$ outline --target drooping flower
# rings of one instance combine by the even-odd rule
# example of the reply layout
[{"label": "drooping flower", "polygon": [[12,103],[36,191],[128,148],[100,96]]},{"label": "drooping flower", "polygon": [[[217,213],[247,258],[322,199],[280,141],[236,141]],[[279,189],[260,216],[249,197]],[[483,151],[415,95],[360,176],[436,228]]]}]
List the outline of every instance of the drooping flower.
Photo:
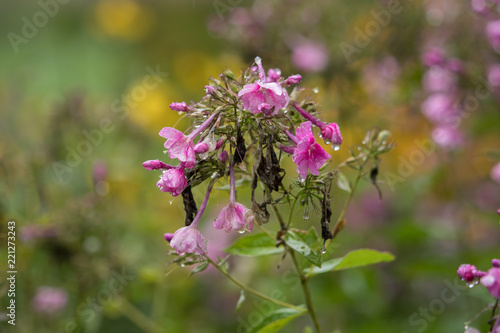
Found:
[{"label": "drooping flower", "polygon": [[247,230],[251,231],[253,227],[253,221],[254,223],[253,214],[245,206],[237,202],[236,201],[236,197],[234,168],[234,164],[231,164],[230,169],[230,199],[228,205],[223,208],[217,218],[214,222],[215,229],[223,229],[227,232],[234,230],[238,230],[242,231]]},{"label": "drooping flower", "polygon": [[493,267],[488,271],[486,275],[485,275],[480,279],[480,283],[487,288],[492,296],[498,299],[500,299],[500,268]]},{"label": "drooping flower", "polygon": [[183,170],[179,168],[172,168],[163,172],[163,174],[160,179],[157,183],[157,187],[159,187],[162,192],[168,192],[172,194],[172,196],[177,196],[183,192],[188,183]]},{"label": "drooping flower", "polygon": [[170,243],[171,247],[176,250],[177,254],[182,255],[189,253],[193,253],[197,255],[205,255],[207,252],[207,245],[205,239],[198,228],[199,222],[206,208],[213,185],[213,183],[209,183],[205,197],[194,219],[190,225],[179,229],[173,234],[168,233],[164,234],[165,240]]},{"label": "drooping flower", "polygon": [[290,132],[286,131],[287,134],[293,142],[295,142],[297,146],[293,154],[292,159],[297,166],[297,170],[300,178],[305,179],[308,171],[315,175],[319,174],[319,169],[331,156],[317,143],[315,141],[314,135],[312,131],[312,125],[310,121],[303,122],[297,129],[295,137]]},{"label": "drooping flower", "polygon": [[[261,58],[256,57],[255,62],[257,66],[259,74],[259,79],[254,83],[248,84],[243,87],[237,95],[241,98],[244,109],[249,111],[254,114],[260,113],[264,107],[266,111],[272,109],[271,113],[276,114],[280,109],[284,108],[288,105],[289,97],[285,88],[279,83],[272,80],[276,79],[275,71],[271,72],[272,77],[266,78],[265,72],[262,66]],[[266,107],[261,105],[266,104]]]},{"label": "drooping flower", "polygon": [[41,314],[47,315],[51,315],[56,313],[60,311],[66,306],[68,299],[67,293],[64,289],[52,287],[43,286],[38,288],[35,295],[30,303],[35,311]]},{"label": "drooping flower", "polygon": [[167,139],[163,146],[168,150],[168,154],[170,158],[176,158],[183,163],[186,168],[191,168],[196,164],[195,149],[195,145],[193,141],[197,136],[209,126],[217,114],[218,113],[213,113],[212,115],[190,134],[186,136],[180,131],[174,128],[168,127],[163,128],[159,133],[159,135]]},{"label": "drooping flower", "polygon": [[205,239],[201,233],[196,226],[190,225],[179,229],[174,233],[169,243],[176,250],[177,254],[182,255],[189,253],[193,253],[197,255],[205,255],[207,251],[206,243]]}]

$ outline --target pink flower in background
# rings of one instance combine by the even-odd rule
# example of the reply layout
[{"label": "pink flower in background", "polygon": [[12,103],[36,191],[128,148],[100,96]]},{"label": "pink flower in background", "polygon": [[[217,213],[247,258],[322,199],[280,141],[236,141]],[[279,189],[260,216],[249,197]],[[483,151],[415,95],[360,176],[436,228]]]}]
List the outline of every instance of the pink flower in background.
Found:
[{"label": "pink flower in background", "polygon": [[250,211],[243,205],[237,202],[236,201],[236,189],[234,169],[234,164],[231,164],[230,169],[230,197],[228,205],[223,208],[214,223],[215,229],[223,229],[227,232],[234,230],[239,230],[243,231],[247,230],[251,231],[253,227],[254,218]]},{"label": "pink flower in background", "polygon": [[306,41],[294,46],[292,56],[292,62],[294,66],[303,71],[308,72],[318,72],[323,70],[327,67],[328,63],[328,52],[324,44],[316,41]]},{"label": "pink flower in background", "polygon": [[160,179],[157,183],[157,187],[159,187],[162,192],[168,192],[172,194],[172,196],[177,196],[182,193],[187,185],[187,180],[182,169],[173,168],[167,170],[163,172],[163,174]]},{"label": "pink flower in background", "polygon": [[445,54],[442,48],[432,47],[422,55],[422,63],[427,66],[432,66],[441,65],[444,63],[445,59]]},{"label": "pink flower in background", "polygon": [[50,287],[42,286],[44,287],[39,287],[36,291],[36,293],[31,302],[32,307],[35,312],[46,315],[51,315],[56,313],[64,309],[66,305],[68,300],[68,296],[65,290],[60,288]]},{"label": "pink flower in background", "polygon": [[176,250],[177,254],[182,255],[188,253],[193,253],[197,255],[205,255],[207,251],[206,243],[203,236],[196,226],[190,225],[179,229],[175,232],[170,241],[170,245]]},{"label": "pink flower in background", "polygon": [[489,270],[486,275],[485,275],[480,279],[480,283],[487,288],[492,296],[498,299],[500,299],[500,268],[498,268],[494,267]]},{"label": "pink flower in background", "polygon": [[486,34],[489,41],[491,45],[494,49],[500,49],[500,20],[495,20],[497,21],[492,21],[487,24],[486,27]]},{"label": "pink flower in background", "polygon": [[435,128],[432,132],[432,138],[436,144],[445,149],[455,149],[463,144],[464,138],[463,134],[457,129],[453,127],[449,126],[440,126]]},{"label": "pink flower in background", "polygon": [[496,182],[500,184],[500,163],[496,163],[498,164],[494,165],[490,172],[490,175],[492,179]]},{"label": "pink flower in background", "polygon": [[263,70],[261,59],[257,56],[254,61],[257,65],[259,73],[259,80],[254,83],[245,85],[237,95],[241,98],[244,109],[249,111],[254,114],[259,113],[264,109],[267,111],[272,110],[272,114],[276,114],[280,109],[284,108],[288,105],[289,97],[285,88],[283,88],[281,84],[271,81],[275,78],[266,78],[264,68]]},{"label": "pink flower in background", "polygon": [[207,120],[187,136],[175,128],[167,127],[163,128],[159,133],[159,135],[167,139],[163,146],[168,150],[168,154],[170,158],[176,158],[183,163],[185,167],[192,168],[196,162],[195,151],[194,149],[195,145],[193,141],[200,133],[208,127],[217,114],[218,113],[213,113]]},{"label": "pink flower in background", "polygon": [[433,66],[426,71],[423,78],[423,86],[426,91],[431,92],[443,92],[452,91],[455,87],[457,83],[457,79],[455,73],[448,69],[437,66]]},{"label": "pink flower in background", "polygon": [[312,125],[310,121],[303,122],[297,129],[295,137],[288,130],[287,133],[291,140],[295,142],[297,146],[293,154],[292,159],[297,166],[297,170],[300,178],[305,179],[308,171],[315,175],[319,175],[319,169],[331,156],[317,143],[315,141],[314,135],[312,131]]},{"label": "pink flower in background", "polygon": [[500,64],[492,64],[488,69],[488,82],[491,87],[495,89],[499,89],[500,87]]},{"label": "pink flower in background", "polygon": [[430,120],[435,123],[442,124],[449,124],[455,120],[459,113],[455,100],[449,94],[441,93],[436,93],[429,96],[423,103],[421,107],[424,115]]},{"label": "pink flower in background", "polygon": [[473,11],[479,14],[486,14],[489,10],[488,5],[486,0],[471,0],[471,7]]}]

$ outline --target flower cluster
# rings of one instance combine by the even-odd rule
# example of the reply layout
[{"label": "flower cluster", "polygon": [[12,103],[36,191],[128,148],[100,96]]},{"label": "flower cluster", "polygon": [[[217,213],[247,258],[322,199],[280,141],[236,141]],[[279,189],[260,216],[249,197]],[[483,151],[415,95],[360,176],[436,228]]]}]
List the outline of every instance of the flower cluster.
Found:
[{"label": "flower cluster", "polygon": [[[254,223],[266,223],[270,217],[267,208],[273,191],[279,192],[282,197],[288,193],[282,182],[285,170],[280,166],[282,152],[289,153],[297,166],[299,182],[304,182],[309,177],[321,177],[320,170],[331,157],[316,140],[313,127],[318,127],[318,134],[326,144],[331,144],[334,151],[339,149],[342,139],[339,127],[336,123],[325,123],[316,118],[316,105],[306,98],[300,99],[301,89],[294,87],[289,93],[288,89],[300,82],[302,77],[297,74],[284,78],[279,69],[264,70],[261,59],[256,56],[254,65],[243,72],[239,79],[229,70],[215,78],[211,78],[211,84],[204,87],[206,94],[199,103],[171,103],[170,108],[185,115],[193,120],[193,130],[186,134],[174,128],[164,127],[158,135],[166,139],[164,144],[170,160],[166,163],[158,159],[145,161],[142,165],[148,170],[158,170],[162,172],[157,187],[164,192],[168,192],[173,196],[182,196],[186,215],[185,226],[172,234],[168,233],[163,236],[179,254],[207,255],[207,244],[198,227],[209,200],[212,186],[229,176],[229,201],[213,222],[213,227],[218,230],[243,232],[252,230]],[[252,201],[250,209],[236,199],[238,178],[242,180],[251,178]],[[191,189],[205,182],[209,182],[205,198],[198,209]],[[266,189],[264,201],[257,202],[255,191],[259,180]],[[328,231],[323,234],[331,235]]]}]

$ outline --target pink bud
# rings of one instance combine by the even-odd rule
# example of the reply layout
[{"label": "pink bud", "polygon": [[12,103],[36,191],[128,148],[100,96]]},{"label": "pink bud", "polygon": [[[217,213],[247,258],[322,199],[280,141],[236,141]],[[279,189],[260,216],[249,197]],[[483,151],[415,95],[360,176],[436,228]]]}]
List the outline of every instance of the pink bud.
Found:
[{"label": "pink bud", "polygon": [[197,255],[205,255],[207,251],[206,242],[203,236],[196,226],[192,226],[183,227],[177,230],[174,234],[170,242],[170,244],[176,251],[180,256],[187,253],[193,253]]},{"label": "pink bud", "polygon": [[439,48],[434,47],[424,53],[422,57],[422,61],[425,65],[431,67],[429,66],[441,65],[444,61],[445,55],[444,57],[444,52],[443,50]]},{"label": "pink bud", "polygon": [[289,76],[285,81],[287,85],[291,85],[300,83],[302,79],[302,76],[299,74],[294,74],[296,75]]},{"label": "pink bud", "polygon": [[321,130],[322,136],[322,137],[325,141],[325,143],[330,144],[330,143],[336,146],[339,146],[342,142],[342,138],[339,127],[336,123],[330,123],[325,127]]},{"label": "pink bud", "polygon": [[165,233],[164,236],[165,240],[170,243],[172,239],[174,236],[174,234],[172,233]]},{"label": "pink bud", "polygon": [[261,112],[266,115],[270,115],[272,114],[274,110],[269,104],[265,103],[261,103],[258,107],[258,111]]},{"label": "pink bud", "polygon": [[203,142],[202,142],[195,145],[194,150],[196,154],[202,154],[208,152],[209,148],[209,145],[207,143]]},{"label": "pink bud", "polygon": [[188,110],[188,106],[185,102],[177,103],[175,102],[170,104],[170,108],[175,111],[186,112]]},{"label": "pink bud", "polygon": [[281,76],[281,70],[277,69],[270,69],[268,70],[268,74],[267,81],[270,82],[275,82],[279,81],[279,80]]},{"label": "pink bud", "polygon": [[157,159],[155,160],[150,160],[143,162],[143,164],[142,165],[146,168],[144,169],[151,170],[166,169],[170,169],[173,167],[169,165],[168,165],[161,161]]},{"label": "pink bud", "polygon": [[224,165],[228,159],[228,152],[225,150],[224,150],[220,153],[219,158],[219,159]]},{"label": "pink bud", "polygon": [[216,90],[213,86],[207,85],[205,87],[205,91],[207,95],[214,95],[216,94]]},{"label": "pink bud", "polygon": [[500,259],[492,259],[492,266],[498,268],[500,268]]},{"label": "pink bud", "polygon": [[216,145],[215,150],[219,149],[224,143],[225,142],[225,138],[220,138]]},{"label": "pink bud", "polygon": [[475,279],[474,272],[478,271],[477,270],[475,266],[468,264],[463,264],[458,268],[457,273],[460,278],[461,279],[465,281],[470,282],[474,280]]}]

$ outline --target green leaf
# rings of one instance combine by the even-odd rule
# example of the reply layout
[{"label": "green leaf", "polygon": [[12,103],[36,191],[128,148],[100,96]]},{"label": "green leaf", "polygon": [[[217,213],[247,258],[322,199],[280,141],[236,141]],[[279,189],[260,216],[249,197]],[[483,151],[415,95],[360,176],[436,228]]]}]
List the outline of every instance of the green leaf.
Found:
[{"label": "green leaf", "polygon": [[359,267],[383,262],[387,262],[391,261],[395,259],[394,255],[388,252],[380,252],[375,250],[369,249],[359,249],[350,252],[343,257],[329,260],[323,262],[322,268],[314,267],[310,272],[309,269],[304,270],[307,276],[311,276],[319,274],[333,271],[337,271]]},{"label": "green leaf", "polygon": [[270,237],[264,233],[259,234],[253,235],[241,238],[236,241],[233,245],[229,247],[224,250],[226,252],[234,255],[247,256],[257,256],[283,253],[284,247],[276,247],[276,242]]},{"label": "green leaf", "polygon": [[296,230],[289,230],[283,238],[283,239],[289,247],[301,254],[309,261],[316,266],[321,267],[322,263],[322,256],[319,248],[318,238],[315,229],[311,228],[307,233]]},{"label": "green leaf", "polygon": [[242,305],[246,299],[245,293],[243,289],[242,289],[240,293],[240,296],[236,305],[236,309],[235,307],[236,312],[240,312],[238,311],[240,310]]},{"label": "green leaf", "polygon": [[289,322],[295,318],[307,313],[306,309],[300,310],[288,308],[283,308],[272,312],[266,315],[262,321],[251,327],[245,332],[250,333],[272,333],[277,332]]},{"label": "green leaf", "polygon": [[[250,183],[251,181],[251,179],[247,178],[243,178],[236,181],[235,182],[235,188],[243,187]],[[221,186],[216,189],[220,190],[230,190],[230,184],[226,184],[228,185]]]},{"label": "green leaf", "polygon": [[209,266],[209,262],[207,261],[205,261],[193,269],[189,275],[190,276],[194,275],[195,274],[203,271]]},{"label": "green leaf", "polygon": [[339,171],[337,181],[337,185],[340,189],[350,193],[352,191],[351,186],[348,179],[347,178],[344,173],[340,172]]}]

